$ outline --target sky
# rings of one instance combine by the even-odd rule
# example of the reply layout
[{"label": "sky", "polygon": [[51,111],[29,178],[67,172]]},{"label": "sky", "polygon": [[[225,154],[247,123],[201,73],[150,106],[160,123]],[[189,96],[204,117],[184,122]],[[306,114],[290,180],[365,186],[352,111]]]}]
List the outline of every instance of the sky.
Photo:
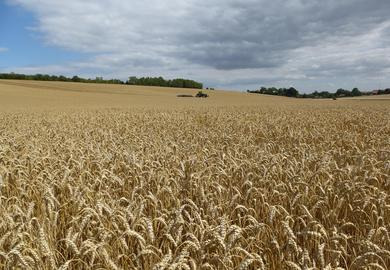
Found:
[{"label": "sky", "polygon": [[302,92],[323,91],[334,91],[339,88],[368,90],[390,87],[390,0],[182,0],[83,0],[0,0],[0,72],[16,72],[28,74],[40,73],[71,76],[117,78],[125,80],[130,76],[162,76],[166,78],[187,78],[203,82],[206,87],[237,90],[256,89],[262,86],[295,87]]}]

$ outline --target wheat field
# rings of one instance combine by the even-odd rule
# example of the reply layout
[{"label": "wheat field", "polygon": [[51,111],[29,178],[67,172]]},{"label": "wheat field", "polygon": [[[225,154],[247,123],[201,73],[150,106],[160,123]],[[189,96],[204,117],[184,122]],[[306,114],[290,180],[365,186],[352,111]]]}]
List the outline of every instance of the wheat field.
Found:
[{"label": "wheat field", "polygon": [[209,99],[176,98],[177,93],[196,93],[196,90],[48,82],[0,81],[0,269],[352,269],[390,269],[390,100],[301,100],[224,91],[208,91]]}]

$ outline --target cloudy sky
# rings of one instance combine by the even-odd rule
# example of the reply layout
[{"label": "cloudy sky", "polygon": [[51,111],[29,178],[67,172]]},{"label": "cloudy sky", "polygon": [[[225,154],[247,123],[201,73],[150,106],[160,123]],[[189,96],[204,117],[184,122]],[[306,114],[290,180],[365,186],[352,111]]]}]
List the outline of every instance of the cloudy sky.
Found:
[{"label": "cloudy sky", "polygon": [[390,87],[390,0],[176,0],[65,0],[0,0],[0,72],[40,73],[72,75],[125,79],[129,76],[163,76],[168,78],[183,77],[205,82],[205,86],[236,90],[254,89],[261,86],[296,87],[303,92],[318,90],[334,91],[340,87],[347,88],[358,87],[363,90]]}]

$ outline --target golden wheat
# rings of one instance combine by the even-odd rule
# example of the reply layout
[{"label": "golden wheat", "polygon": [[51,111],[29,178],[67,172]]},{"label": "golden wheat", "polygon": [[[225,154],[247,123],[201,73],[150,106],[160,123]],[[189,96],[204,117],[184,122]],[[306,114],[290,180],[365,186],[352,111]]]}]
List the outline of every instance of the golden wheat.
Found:
[{"label": "golden wheat", "polygon": [[47,110],[30,109],[0,112],[0,269],[281,269],[388,269],[390,262],[390,135],[390,107],[388,102],[337,101],[305,102],[275,98],[270,104],[253,105],[196,105],[148,108],[76,108],[72,111],[63,108]]}]

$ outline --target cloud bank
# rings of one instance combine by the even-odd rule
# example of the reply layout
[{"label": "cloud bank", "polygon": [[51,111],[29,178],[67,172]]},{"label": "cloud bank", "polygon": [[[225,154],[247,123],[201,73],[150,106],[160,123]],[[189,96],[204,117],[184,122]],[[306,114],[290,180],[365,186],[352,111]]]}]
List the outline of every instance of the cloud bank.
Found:
[{"label": "cloud bank", "polygon": [[[88,54],[87,60],[62,66],[64,72],[121,77],[132,75],[156,75],[188,77],[204,81],[208,84],[226,88],[256,87],[263,85],[297,86],[305,90],[321,89],[332,90],[333,85],[344,87],[377,87],[378,82],[390,85],[390,16],[390,0],[329,0],[325,1],[315,0],[276,0],[272,1],[262,0],[204,0],[200,1],[190,0],[139,0],[127,1],[117,0],[85,1],[71,0],[63,1],[41,0],[15,0],[11,2],[34,13],[37,19],[34,31],[39,31],[46,44]],[[62,70],[59,66],[34,68],[38,70],[47,69]],[[34,70],[33,66],[24,68]]]}]

